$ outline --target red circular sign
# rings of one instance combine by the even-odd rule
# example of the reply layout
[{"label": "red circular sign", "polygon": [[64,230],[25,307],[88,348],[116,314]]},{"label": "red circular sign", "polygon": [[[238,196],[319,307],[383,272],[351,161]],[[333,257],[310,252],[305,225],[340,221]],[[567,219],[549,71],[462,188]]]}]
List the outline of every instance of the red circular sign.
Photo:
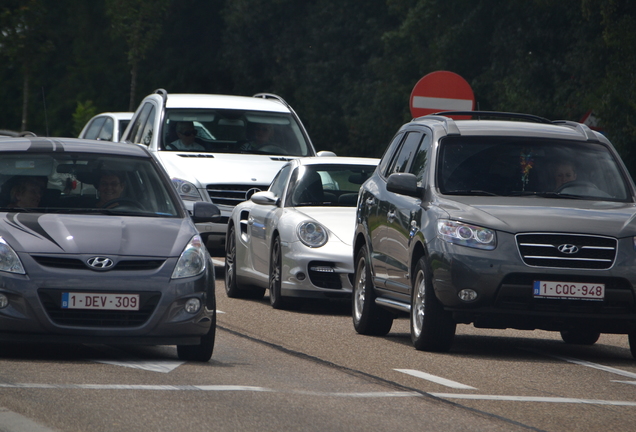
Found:
[{"label": "red circular sign", "polygon": [[[474,110],[475,100],[472,89],[466,80],[459,75],[455,73],[447,71],[436,71],[426,75],[417,82],[412,91],[410,97],[410,110],[413,117],[414,118],[442,111],[470,111]],[[455,119],[469,119],[471,116],[449,116]]]}]

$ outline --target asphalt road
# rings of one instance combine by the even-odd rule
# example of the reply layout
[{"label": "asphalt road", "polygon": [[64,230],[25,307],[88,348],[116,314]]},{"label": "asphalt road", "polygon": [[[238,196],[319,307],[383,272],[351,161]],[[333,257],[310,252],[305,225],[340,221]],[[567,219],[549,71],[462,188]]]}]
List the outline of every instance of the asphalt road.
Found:
[{"label": "asphalt road", "polygon": [[0,349],[0,431],[185,431],[204,430],[227,431],[249,430],[356,431],[489,430],[604,431],[633,430],[636,419],[636,364],[629,351],[626,336],[603,335],[596,345],[589,347],[565,345],[557,334],[538,331],[486,330],[460,325],[455,343],[449,354],[418,352],[411,347],[407,319],[398,319],[387,337],[365,337],[354,332],[348,302],[310,302],[293,311],[280,311],[270,308],[267,296],[263,301],[228,299],[224,292],[222,268],[217,268],[218,321],[217,340],[212,360],[205,364],[179,362],[175,347],[49,346],[3,345]]}]

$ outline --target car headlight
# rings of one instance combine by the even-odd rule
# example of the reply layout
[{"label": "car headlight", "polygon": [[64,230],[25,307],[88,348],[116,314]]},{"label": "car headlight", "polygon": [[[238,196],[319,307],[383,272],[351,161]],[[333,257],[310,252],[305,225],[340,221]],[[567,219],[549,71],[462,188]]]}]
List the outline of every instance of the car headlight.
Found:
[{"label": "car headlight", "polygon": [[495,231],[485,228],[460,222],[448,220],[440,220],[437,225],[440,237],[448,242],[465,246],[482,249],[491,250],[496,247],[496,236]]},{"label": "car headlight", "polygon": [[328,239],[327,229],[316,222],[312,221],[305,221],[298,225],[297,230],[298,236],[302,243],[311,248],[317,248],[325,245]]},{"label": "car headlight", "polygon": [[180,179],[176,178],[172,178],[172,183],[182,199],[185,200],[199,201],[203,199],[202,198],[198,190],[194,184],[185,180]]},{"label": "car headlight", "polygon": [[201,273],[206,269],[208,258],[208,252],[199,235],[195,235],[186,246],[179,259],[172,274],[172,278],[175,279],[195,276]]},{"label": "car headlight", "polygon": [[0,238],[0,271],[20,274],[24,274],[26,273],[21,262],[21,261],[16,253],[1,236]]}]

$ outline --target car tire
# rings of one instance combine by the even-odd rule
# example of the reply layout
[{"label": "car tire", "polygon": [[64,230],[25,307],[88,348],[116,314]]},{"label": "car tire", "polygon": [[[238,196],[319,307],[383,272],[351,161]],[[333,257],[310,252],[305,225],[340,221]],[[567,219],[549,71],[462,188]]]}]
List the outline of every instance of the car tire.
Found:
[{"label": "car tire", "polygon": [[580,330],[565,330],[560,332],[563,341],[567,344],[587,345],[591,345],[595,344],[598,340],[601,333],[592,331]]},{"label": "car tire", "polygon": [[230,298],[255,299],[259,300],[263,298],[265,293],[265,288],[246,288],[239,286],[237,281],[236,240],[236,230],[233,225],[229,227],[226,243],[225,272],[225,287],[226,295]]},{"label": "car tire", "polygon": [[442,305],[435,295],[431,276],[424,256],[418,262],[415,271],[415,276],[412,289],[410,320],[410,327],[412,343],[417,350],[444,352],[450,350],[456,330],[456,325],[450,313],[444,310]]},{"label": "car tire", "polygon": [[269,289],[270,303],[273,308],[283,310],[290,309],[295,304],[294,299],[291,299],[283,297],[281,292],[282,278],[282,253],[280,236],[276,235],[272,243],[269,266]]},{"label": "car tire", "polygon": [[393,323],[394,315],[387,310],[379,306],[375,302],[376,294],[373,286],[372,277],[368,252],[366,246],[362,246],[356,257],[355,264],[354,285],[352,295],[352,315],[354,327],[357,332],[364,335],[383,336],[389,333]]},{"label": "car tire", "polygon": [[216,310],[214,310],[212,314],[210,330],[202,337],[199,345],[177,345],[177,352],[179,360],[187,361],[208,362],[211,358],[214,350],[216,326]]},{"label": "car tire", "polygon": [[628,336],[629,344],[631,353],[634,359],[636,359],[636,332],[632,331],[634,332],[629,333]]}]

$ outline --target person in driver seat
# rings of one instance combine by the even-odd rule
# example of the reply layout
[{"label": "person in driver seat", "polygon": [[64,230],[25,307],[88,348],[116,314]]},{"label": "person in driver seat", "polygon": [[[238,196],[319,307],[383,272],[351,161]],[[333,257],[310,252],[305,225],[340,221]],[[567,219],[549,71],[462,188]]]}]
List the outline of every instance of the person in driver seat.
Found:
[{"label": "person in driver seat", "polygon": [[117,200],[121,197],[125,187],[125,180],[123,175],[119,173],[108,171],[101,175],[97,184],[97,190],[99,195],[99,199],[96,205],[99,208],[110,208],[117,207],[118,203]]}]

